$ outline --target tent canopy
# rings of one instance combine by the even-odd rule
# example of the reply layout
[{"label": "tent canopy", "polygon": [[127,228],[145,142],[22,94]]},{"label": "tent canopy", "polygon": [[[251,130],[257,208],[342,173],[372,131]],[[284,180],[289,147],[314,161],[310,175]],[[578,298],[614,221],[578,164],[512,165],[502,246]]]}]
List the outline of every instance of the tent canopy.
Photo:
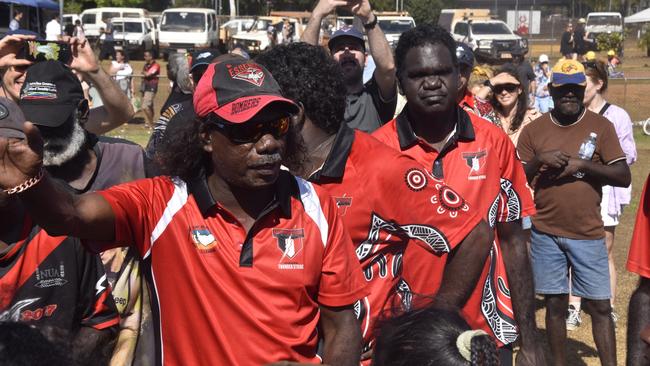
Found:
[{"label": "tent canopy", "polygon": [[650,8],[643,10],[625,18],[624,21],[626,24],[631,23],[643,23],[650,22]]},{"label": "tent canopy", "polygon": [[5,3],[11,3],[19,5],[34,7],[39,8],[43,8],[53,10],[59,10],[59,4],[53,1],[49,0],[0,0],[0,2]]}]

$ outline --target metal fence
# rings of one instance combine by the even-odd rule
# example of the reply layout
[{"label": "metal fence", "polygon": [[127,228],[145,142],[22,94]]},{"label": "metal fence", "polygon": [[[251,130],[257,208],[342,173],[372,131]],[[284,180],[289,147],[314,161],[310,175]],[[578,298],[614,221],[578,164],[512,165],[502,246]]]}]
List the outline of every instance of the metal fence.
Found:
[{"label": "metal fence", "polygon": [[605,96],[607,100],[611,103],[619,106],[626,110],[631,117],[633,121],[638,121],[650,118],[650,78],[644,77],[631,77],[633,78],[614,79],[610,79],[608,89]]}]

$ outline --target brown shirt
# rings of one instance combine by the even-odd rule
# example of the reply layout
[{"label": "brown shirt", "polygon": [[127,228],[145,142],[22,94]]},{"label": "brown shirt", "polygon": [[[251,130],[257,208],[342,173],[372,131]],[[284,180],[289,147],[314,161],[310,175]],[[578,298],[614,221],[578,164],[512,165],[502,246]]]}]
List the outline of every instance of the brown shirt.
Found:
[{"label": "brown shirt", "polygon": [[[560,171],[542,166],[533,181],[537,214],[533,219],[533,224],[537,230],[549,234],[574,239],[596,239],[604,237],[604,229],[600,213],[601,191],[602,185],[587,175],[580,179],[571,176],[558,180],[554,178]],[[587,110],[583,117],[570,126],[562,126],[553,121],[550,113],[546,113],[524,128],[519,138],[517,149],[523,163],[530,161],[535,155],[546,151],[561,150],[577,159],[581,144],[593,132],[597,134],[596,147],[591,161],[602,164],[610,164],[626,158],[621,148],[613,125],[606,118]]]}]

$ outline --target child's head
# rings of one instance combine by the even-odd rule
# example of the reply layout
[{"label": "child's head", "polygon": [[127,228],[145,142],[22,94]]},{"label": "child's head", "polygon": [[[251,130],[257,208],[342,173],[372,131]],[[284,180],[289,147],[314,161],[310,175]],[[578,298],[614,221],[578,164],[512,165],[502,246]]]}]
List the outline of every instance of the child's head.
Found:
[{"label": "child's head", "polygon": [[479,89],[484,85],[485,81],[489,80],[490,78],[494,76],[493,71],[489,66],[485,65],[478,65],[473,68],[468,81],[468,91],[474,95],[477,91]]}]

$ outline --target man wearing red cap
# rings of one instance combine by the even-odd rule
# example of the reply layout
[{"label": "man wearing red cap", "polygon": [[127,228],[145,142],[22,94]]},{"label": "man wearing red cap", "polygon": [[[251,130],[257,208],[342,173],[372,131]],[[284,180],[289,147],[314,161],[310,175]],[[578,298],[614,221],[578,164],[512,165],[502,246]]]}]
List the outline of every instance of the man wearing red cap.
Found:
[{"label": "man wearing red cap", "polygon": [[[356,365],[359,361],[361,342],[352,304],[367,295],[362,273],[348,236],[337,216],[336,204],[317,187],[280,169],[290,114],[297,112],[296,104],[282,97],[278,84],[262,66],[242,60],[212,64],[198,84],[194,97],[194,108],[198,117],[174,134],[177,138],[162,153],[163,169],[172,176],[141,180],[96,193],[74,196],[60,188],[42,169],[42,143],[36,129],[27,123],[25,130],[27,141],[0,138],[0,187],[17,194],[37,221],[52,234],[71,234],[94,241],[86,244],[88,249],[98,251],[122,244],[131,244],[140,255],[152,294],[156,338],[156,364],[260,365],[274,361],[322,362],[334,365]],[[319,336],[324,341],[321,356],[315,354]]]}]

